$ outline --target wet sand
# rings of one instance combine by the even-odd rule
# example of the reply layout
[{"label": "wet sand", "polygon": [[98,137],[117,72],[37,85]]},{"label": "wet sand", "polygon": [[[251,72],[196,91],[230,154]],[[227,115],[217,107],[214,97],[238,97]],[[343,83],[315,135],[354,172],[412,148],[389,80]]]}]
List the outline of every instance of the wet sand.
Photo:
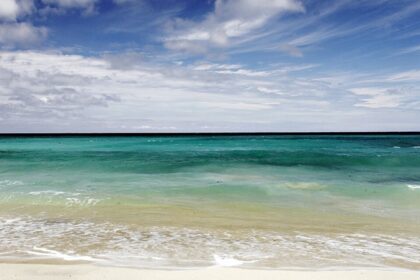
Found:
[{"label": "wet sand", "polygon": [[217,267],[191,270],[145,270],[128,268],[110,267],[105,267],[89,265],[49,265],[27,264],[0,264],[0,279],[15,280],[60,280],[64,279],[87,280],[94,280],[98,279],[111,280],[116,280],[123,279],[128,280],[137,279],[160,280],[185,280],[194,279],[209,280],[226,279],[233,280],[238,279],[242,280],[263,279],[268,280],[273,279],[304,280],[308,279],[315,280],[357,280],[361,279],[378,280],[415,280],[420,279],[420,271],[400,270],[348,270],[320,271],[298,271],[276,270],[251,270],[245,269]]}]

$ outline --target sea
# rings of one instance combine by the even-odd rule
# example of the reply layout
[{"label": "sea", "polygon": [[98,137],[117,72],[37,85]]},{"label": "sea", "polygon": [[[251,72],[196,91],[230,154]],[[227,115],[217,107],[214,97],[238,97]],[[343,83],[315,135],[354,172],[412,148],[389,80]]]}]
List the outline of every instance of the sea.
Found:
[{"label": "sea", "polygon": [[145,268],[182,269],[217,266],[268,269],[323,269],[347,268],[420,269],[420,135],[281,135],[105,136],[0,136],[0,263],[49,263],[53,264],[82,263]]}]

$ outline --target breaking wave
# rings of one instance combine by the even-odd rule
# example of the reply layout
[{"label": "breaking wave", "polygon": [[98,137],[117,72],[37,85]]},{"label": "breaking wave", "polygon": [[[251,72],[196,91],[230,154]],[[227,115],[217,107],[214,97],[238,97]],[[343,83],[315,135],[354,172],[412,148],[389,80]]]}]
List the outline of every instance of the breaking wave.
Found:
[{"label": "breaking wave", "polygon": [[247,232],[229,231],[219,231],[174,227],[147,227],[143,228],[107,223],[96,223],[89,221],[77,221],[66,219],[36,219],[28,217],[24,218],[0,218],[0,259],[12,259],[16,257],[42,261],[46,259],[57,259],[65,261],[83,261],[126,266],[153,267],[230,266],[269,268],[309,267],[318,268],[340,266],[359,266],[420,268],[420,237],[412,236],[396,236],[380,234],[373,235],[365,234],[313,234],[301,232],[283,233],[268,231],[251,231]]}]

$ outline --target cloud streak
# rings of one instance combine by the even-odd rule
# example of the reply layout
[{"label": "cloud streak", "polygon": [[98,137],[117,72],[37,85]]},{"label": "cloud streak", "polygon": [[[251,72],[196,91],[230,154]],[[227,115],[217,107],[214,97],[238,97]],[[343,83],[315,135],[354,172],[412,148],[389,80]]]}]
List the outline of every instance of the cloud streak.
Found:
[{"label": "cloud streak", "polygon": [[187,20],[179,19],[174,20],[169,28],[171,35],[164,40],[166,47],[173,50],[188,51],[196,53],[203,53],[207,51],[212,47],[220,48],[229,46],[231,40],[248,34],[262,27],[275,17],[287,12],[303,12],[304,8],[302,4],[296,0],[264,0],[257,2],[249,0],[216,0],[213,13],[208,14],[201,22],[195,22]]}]

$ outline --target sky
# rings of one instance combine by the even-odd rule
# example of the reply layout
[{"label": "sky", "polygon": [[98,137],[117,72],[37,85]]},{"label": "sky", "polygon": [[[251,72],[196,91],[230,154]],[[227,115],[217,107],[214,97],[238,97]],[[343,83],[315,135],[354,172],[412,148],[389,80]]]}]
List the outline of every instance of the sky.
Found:
[{"label": "sky", "polygon": [[0,132],[224,132],[369,131],[420,131],[420,0],[0,0]]}]

